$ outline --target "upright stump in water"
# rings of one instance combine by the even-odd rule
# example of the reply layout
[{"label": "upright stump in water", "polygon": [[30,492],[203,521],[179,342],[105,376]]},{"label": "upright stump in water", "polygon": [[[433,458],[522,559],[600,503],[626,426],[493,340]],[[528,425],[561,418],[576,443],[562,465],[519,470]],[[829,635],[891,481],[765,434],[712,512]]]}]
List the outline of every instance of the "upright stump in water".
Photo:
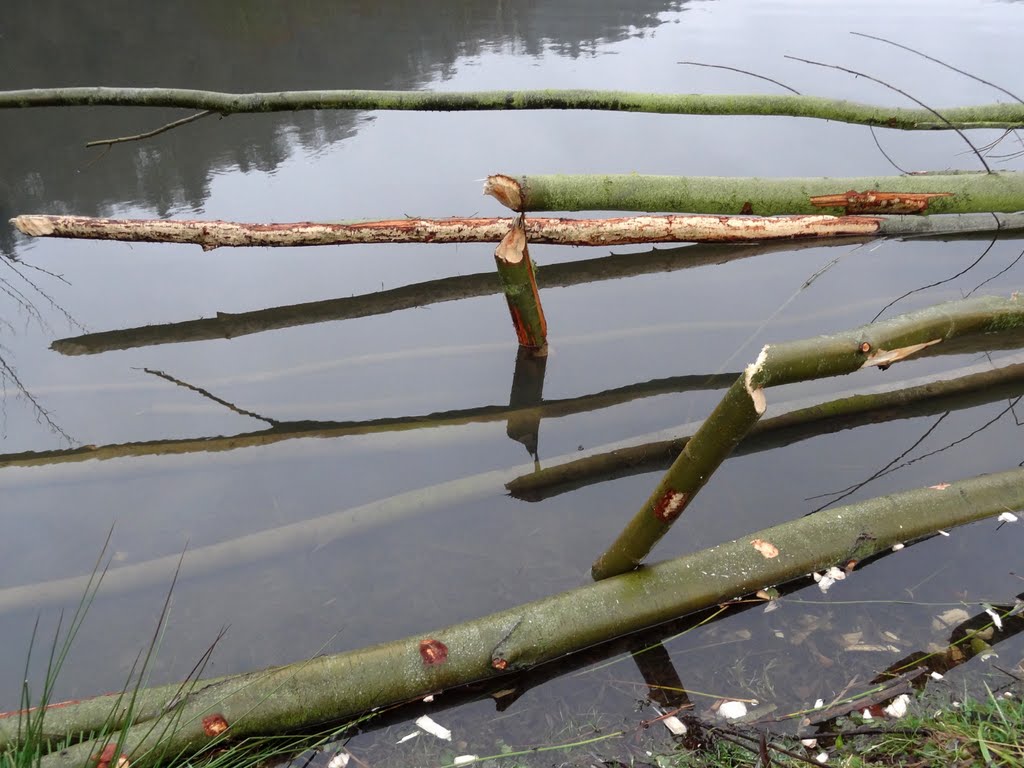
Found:
[{"label": "upright stump in water", "polygon": [[503,291],[507,301],[519,343],[525,352],[535,357],[547,356],[547,326],[540,300],[533,267],[528,252],[524,215],[520,214],[513,220],[511,228],[501,241],[495,251],[495,260]]}]

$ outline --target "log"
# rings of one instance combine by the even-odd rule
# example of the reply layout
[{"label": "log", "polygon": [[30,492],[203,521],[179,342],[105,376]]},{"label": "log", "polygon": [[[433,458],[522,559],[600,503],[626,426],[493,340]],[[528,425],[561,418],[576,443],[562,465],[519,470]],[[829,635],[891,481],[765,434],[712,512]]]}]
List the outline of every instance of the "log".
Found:
[{"label": "log", "polygon": [[[305,222],[261,224],[207,220],[144,220],[34,214],[21,214],[9,222],[24,235],[36,237],[195,244],[208,251],[221,247],[290,247],[381,243],[436,243],[500,242],[508,231],[510,220],[503,218],[408,219],[334,223]],[[814,238],[947,234],[997,230],[1003,231],[1024,229],[1024,214],[995,217],[989,214],[931,221],[920,216],[834,216],[830,215],[766,216],[718,216],[697,211],[698,215],[652,215],[596,219],[532,218],[525,223],[529,243],[581,246],[613,246],[643,243],[685,242],[728,243]],[[1024,173],[1010,178],[1018,207],[1009,209],[996,206],[991,193],[969,210],[1024,210]],[[641,203],[667,203],[665,199],[632,196],[620,204],[635,204],[633,210],[645,210]],[[725,202],[720,213],[740,213],[740,203]],[[671,206],[655,205],[647,210],[672,210]],[[979,207],[992,202],[991,209]],[[705,207],[716,208],[706,200]]]},{"label": "log", "polygon": [[[195,686],[162,717],[139,722],[107,737],[138,768],[164,755],[192,754],[215,743],[281,733],[346,719],[375,708],[407,702],[458,685],[528,669],[595,644],[839,564],[862,560],[901,543],[1024,506],[1024,469],[956,481],[942,490],[925,488],[885,496],[790,521],[708,549],[467,622],[396,641]],[[93,759],[105,742],[87,741],[42,757],[41,768],[77,768]],[[75,720],[75,704],[55,710],[46,717],[59,718],[65,732],[86,731],[116,701],[114,697],[91,699],[81,711],[91,713],[86,723]],[[165,704],[166,686],[155,700],[146,690],[136,695],[140,711],[161,713]],[[0,743],[17,739],[15,717],[0,718]],[[769,542],[779,551],[776,557],[766,557],[754,542]],[[160,725],[170,720],[175,726],[165,731]],[[122,725],[116,714],[109,723]]]},{"label": "log", "polygon": [[547,356],[547,325],[537,286],[533,265],[529,254],[524,216],[520,214],[513,221],[508,231],[499,244],[494,254],[496,267],[520,347],[536,357]]},{"label": "log", "polygon": [[996,335],[1001,331],[1013,331],[1024,327],[1024,302],[1016,294],[1010,298],[984,297],[950,302],[833,335],[765,346],[756,360],[747,367],[691,439],[645,503],[591,568],[595,580],[634,570],[690,504],[724,459],[730,455],[767,409],[764,388],[851,373],[869,366],[887,367],[929,347],[960,337]]},{"label": "log", "polygon": [[941,121],[929,110],[882,106],[804,95],[722,95],[637,93],[595,90],[554,90],[458,92],[346,90],[281,91],[258,93],[228,93],[193,89],[109,87],[30,88],[0,92],[0,108],[90,106],[174,107],[227,114],[309,110],[401,110],[424,111],[540,110],[590,110],[668,114],[778,116],[811,118],[904,130],[1003,129],[1024,128],[1024,108],[1021,104],[1001,103],[961,107],[944,107],[938,110],[948,122]]},{"label": "log", "polygon": [[[575,175],[489,176],[483,191],[516,212],[597,210],[683,212],[690,214],[750,214],[762,216],[832,213],[863,217],[875,214],[1012,212],[1024,210],[1024,172],[998,172],[948,172],[906,175],[838,178],[817,177],[803,178],[685,177],[631,174],[615,175]],[[885,230],[879,223],[879,234],[904,234]]]}]

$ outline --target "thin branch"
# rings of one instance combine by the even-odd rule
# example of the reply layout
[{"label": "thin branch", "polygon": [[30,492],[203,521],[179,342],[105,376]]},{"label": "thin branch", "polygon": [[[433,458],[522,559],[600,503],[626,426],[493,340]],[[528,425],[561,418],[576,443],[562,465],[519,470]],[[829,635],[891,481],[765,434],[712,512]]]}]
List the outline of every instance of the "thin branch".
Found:
[{"label": "thin branch", "polygon": [[20,379],[12,366],[0,354],[0,380],[9,379],[14,383],[19,392],[31,405],[36,414],[37,421],[45,423],[50,430],[65,440],[69,445],[73,445],[76,441],[58,425],[53,420],[50,414],[30,392]]},{"label": "thin branch", "polygon": [[911,47],[882,37],[860,32],[851,32],[850,34],[857,36],[882,42],[910,52],[969,78],[986,85],[1005,94],[1019,103],[1024,104],[1024,100],[1008,90],[998,85],[966,71],[951,65],[939,59],[926,54]]},{"label": "thin branch", "polygon": [[99,146],[104,146],[108,147],[115,144],[144,140],[187,124],[216,113],[214,110],[204,110],[181,119],[173,121],[150,131],[138,134],[120,137],[89,141],[84,146],[88,148]]},{"label": "thin branch", "polygon": [[677,64],[719,69],[731,71],[747,75],[753,77],[775,84],[792,93],[797,95],[801,95],[799,91],[781,82],[766,76],[738,68],[724,65],[704,63],[691,61],[679,61]]},{"label": "thin branch", "polygon": [[872,323],[878,320],[885,311],[900,301],[915,293],[933,288],[956,279],[963,275],[979,263],[989,252],[995,244],[998,238],[999,230],[999,224],[997,221],[996,230],[997,230],[992,239],[981,255],[965,268],[952,276],[930,284],[913,289],[892,300],[881,309],[871,320]]},{"label": "thin branch", "polygon": [[909,175],[909,172],[897,164],[884,149],[878,139],[874,126],[868,126],[873,140],[878,150],[889,163],[897,170],[906,175]]},{"label": "thin branch", "polygon": [[988,173],[993,172],[983,156],[960,128],[957,127],[939,112],[905,91],[884,81],[861,72],[840,66],[787,55],[786,58],[801,62],[845,72],[859,77],[863,77],[898,93],[913,101],[918,105],[934,115],[951,129],[957,133],[972,150]]},{"label": "thin branch", "polygon": [[982,282],[969,292],[966,294],[965,298],[969,297],[983,286],[1001,276],[1007,272],[1019,262],[1024,256],[1024,250],[1022,250],[1014,260],[1006,267]]}]

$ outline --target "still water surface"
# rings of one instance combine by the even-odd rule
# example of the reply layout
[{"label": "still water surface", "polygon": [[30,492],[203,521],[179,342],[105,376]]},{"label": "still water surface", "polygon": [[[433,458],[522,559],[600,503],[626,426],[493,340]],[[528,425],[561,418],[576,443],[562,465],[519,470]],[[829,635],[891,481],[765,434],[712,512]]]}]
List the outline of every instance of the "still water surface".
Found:
[{"label": "still water surface", "polygon": [[[784,59],[787,53],[866,70],[937,106],[996,101],[999,93],[909,54],[847,34],[859,30],[914,45],[1019,93],[1024,90],[1015,56],[1024,26],[1024,6],[1010,2],[867,2],[852,6],[806,2],[528,2],[176,3],[146,8],[122,1],[92,5],[12,0],[0,27],[0,88],[70,85],[161,85],[241,91],[316,88],[459,89],[576,87],[675,92],[771,92],[772,85],[734,73],[679,65],[689,59],[754,70],[808,93],[901,105],[901,97],[871,83]],[[502,297],[492,292],[381,315],[300,325],[247,335],[67,356],[48,348],[57,338],[375,293],[438,278],[490,272],[492,245],[200,250],[195,247],[24,239],[0,224],[5,279],[32,299],[34,312],[1,295],[3,358],[75,446],[248,435],[276,423],[365,421],[508,403],[517,350]],[[593,113],[297,113],[207,119],[140,144],[85,151],[84,141],[152,129],[181,112],[105,109],[7,111],[0,115],[0,218],[32,212],[277,221],[501,214],[478,190],[487,173],[628,172],[706,175],[861,175],[894,173],[866,128],[783,118],[707,118]],[[425,491],[422,504],[367,508],[349,529],[253,550],[223,551],[191,571],[187,555],[154,680],[179,679],[225,623],[231,627],[207,671],[220,675],[417,633],[585,583],[590,562],[655,485],[657,473],[597,484],[534,504],[508,498],[498,475],[487,475],[446,496]],[[500,420],[411,431],[306,437],[158,450],[153,455],[2,468],[0,591],[90,572],[110,527],[114,569],[337,513],[399,494],[533,462]],[[736,371],[764,344],[864,324],[894,297],[964,271],[990,244],[979,240],[804,248],[543,291],[553,345],[542,393],[550,401],[667,377]],[[934,641],[927,603],[1010,599],[1019,590],[1021,531],[991,524],[930,541],[864,571],[825,598],[811,587],[778,613],[738,615],[669,645],[687,686],[724,695],[764,697],[768,678],[780,708],[795,708],[842,689],[854,670],[869,677],[894,659],[842,656],[824,639],[817,650],[841,664],[815,666],[814,653],[775,634],[811,620],[828,632],[891,629],[905,653]],[[819,502],[805,499],[861,481],[914,444],[937,421],[935,416],[866,427],[728,461],[656,554],[659,558],[690,551],[811,511]],[[155,580],[131,579],[97,597],[58,692],[70,696],[117,688],[153,627],[170,572]],[[968,440],[869,483],[850,499],[1018,466],[1024,456],[1019,421],[1003,401],[950,413],[909,458],[946,446],[993,422]],[[663,393],[600,410],[542,420],[539,463],[703,417],[719,396],[706,390]],[[558,702],[627,723],[644,689],[634,667],[618,667],[548,684],[517,703],[508,734],[528,732],[532,713]],[[0,612],[0,711],[16,704],[32,619],[41,610],[45,629],[75,597],[52,599],[39,590]],[[959,278],[908,296],[886,314],[960,297],[990,277],[983,294],[1019,290],[1021,241],[1005,237]],[[886,151],[908,170],[975,167],[956,135],[877,132]],[[7,377],[2,453],[68,448]],[[910,362],[887,372],[779,390],[774,402],[919,376],[984,360],[967,355]],[[538,247],[531,251],[541,266],[607,256],[608,251]],[[238,406],[242,414],[145,370],[160,371]],[[1020,643],[1000,650],[1009,666],[1021,659]],[[838,257],[838,261],[806,291],[803,282]],[[896,598],[916,604],[870,606],[862,601]]]}]

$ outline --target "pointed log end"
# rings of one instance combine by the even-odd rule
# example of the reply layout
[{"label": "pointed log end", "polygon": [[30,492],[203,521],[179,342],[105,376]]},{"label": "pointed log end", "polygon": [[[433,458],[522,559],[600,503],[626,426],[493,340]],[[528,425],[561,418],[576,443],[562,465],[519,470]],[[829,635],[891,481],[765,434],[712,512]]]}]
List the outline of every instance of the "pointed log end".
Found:
[{"label": "pointed log end", "polygon": [[521,184],[515,179],[509,176],[501,174],[488,176],[484,184],[483,193],[491,196],[498,200],[501,204],[514,211],[520,212],[523,207],[523,192]]},{"label": "pointed log end", "polygon": [[512,221],[509,231],[500,242],[495,251],[495,258],[506,264],[520,264],[527,256],[527,243],[524,216],[521,214]]},{"label": "pointed log end", "polygon": [[52,235],[54,231],[54,227],[50,217],[39,215],[20,215],[9,220],[9,223],[25,235],[35,237],[43,237]]}]

